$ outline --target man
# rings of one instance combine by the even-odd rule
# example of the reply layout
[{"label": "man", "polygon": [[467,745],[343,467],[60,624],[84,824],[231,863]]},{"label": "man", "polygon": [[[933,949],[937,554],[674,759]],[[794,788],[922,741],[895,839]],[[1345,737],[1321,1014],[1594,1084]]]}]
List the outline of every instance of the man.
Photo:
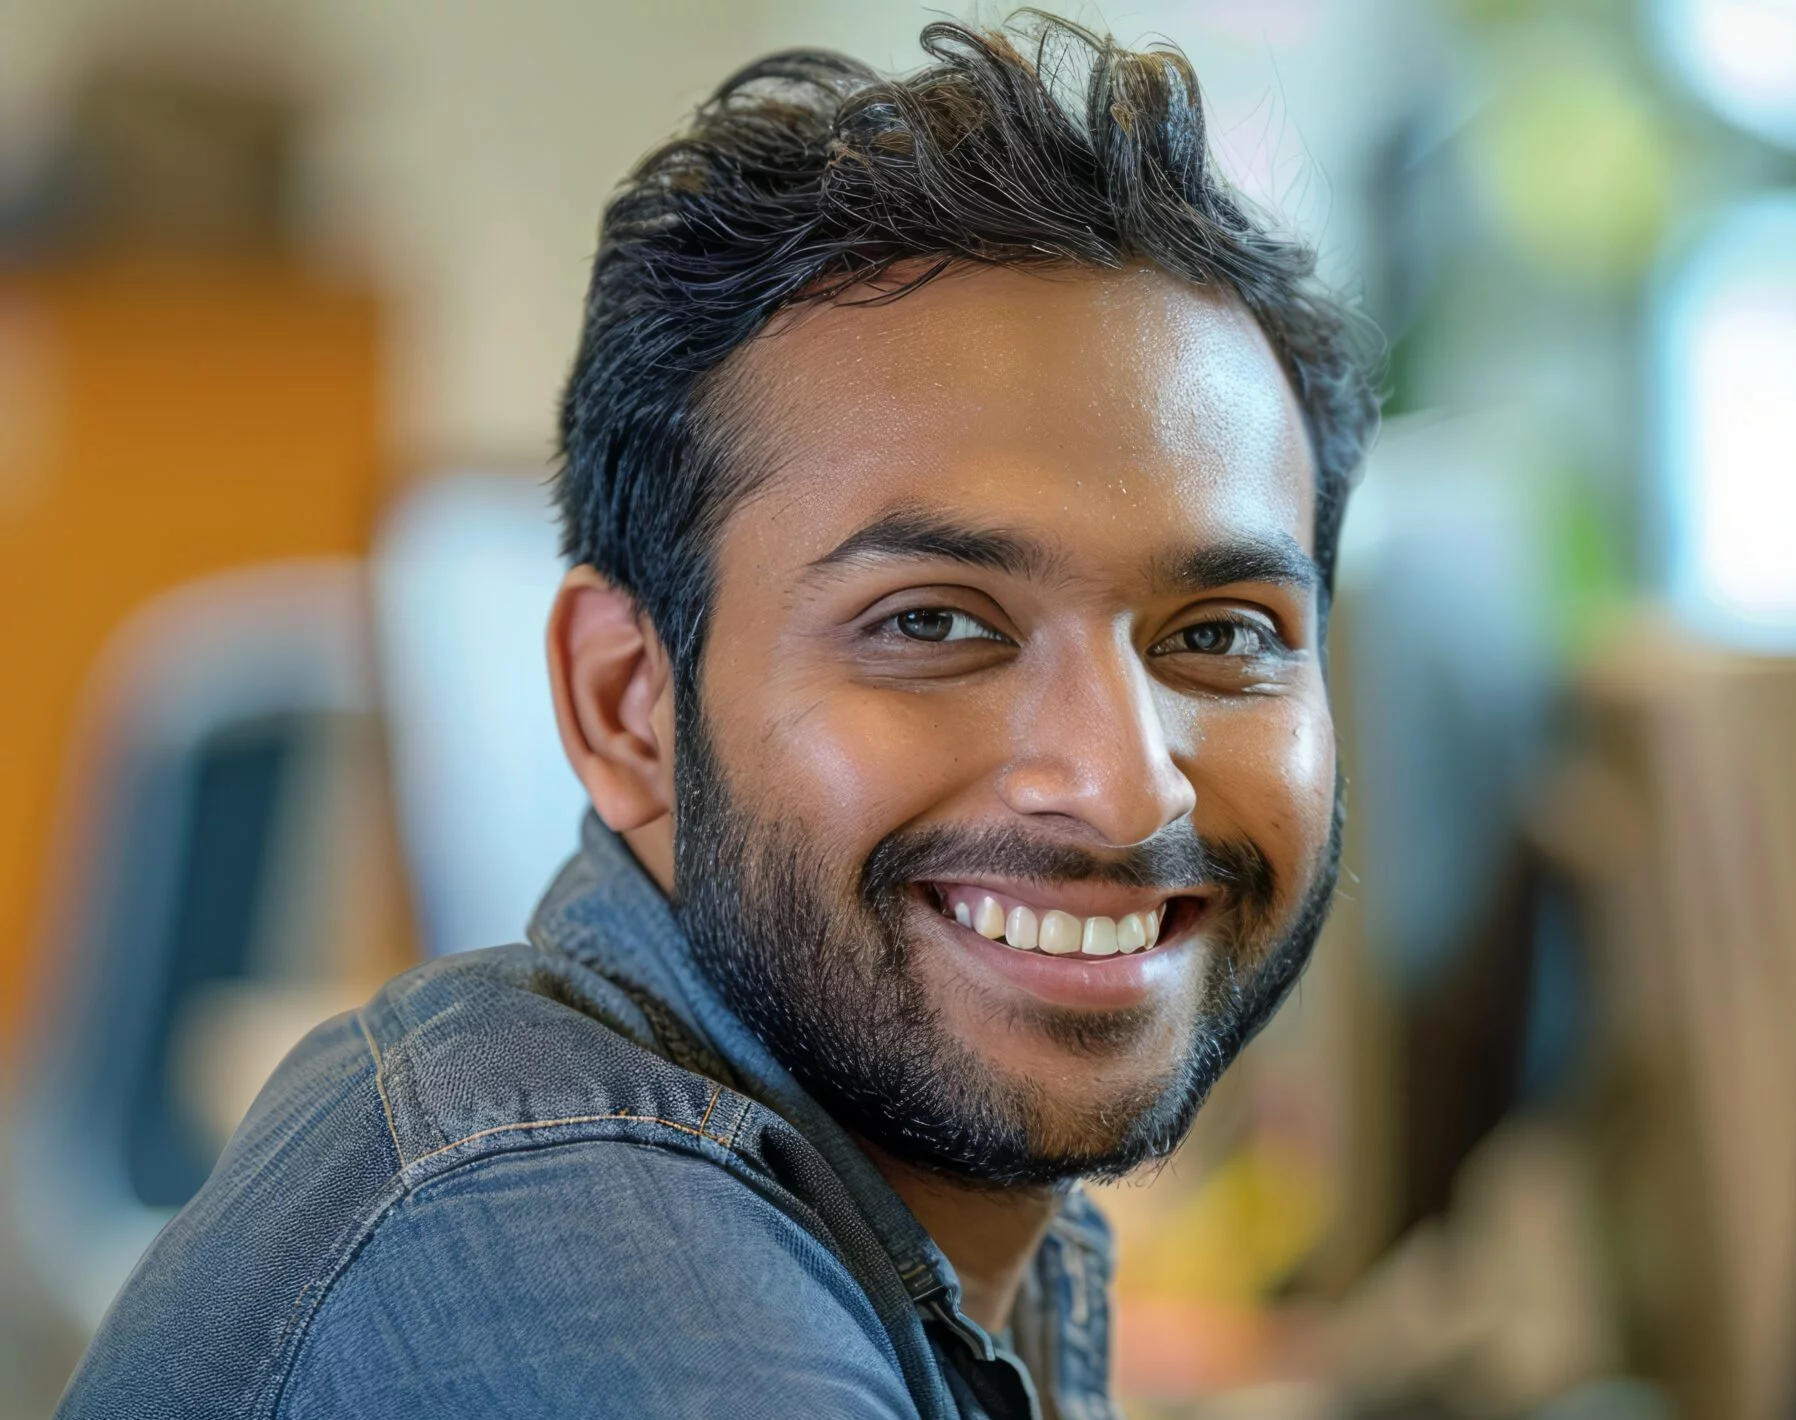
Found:
[{"label": "man", "polygon": [[1339,801],[1322,657],[1329,579],[1348,475],[1359,462],[1374,408],[1340,311],[1309,286],[1310,256],[1254,218],[1211,168],[1194,78],[1177,53],[1132,54],[1045,19],[1028,40],[937,23],[923,34],[932,67],[894,82],[827,54],[777,55],[729,80],[685,133],[646,158],[609,206],[564,414],[560,496],[571,563],[547,637],[561,735],[597,813],[522,945],[430,963],[310,1036],[273,1078],[202,1192],[161,1237],[119,1299],[64,1401],[65,1416],[1108,1416],[1105,1230],[1079,1181],[1121,1175],[1177,1146],[1211,1084],[1285,995],[1310,952],[1334,885]]}]

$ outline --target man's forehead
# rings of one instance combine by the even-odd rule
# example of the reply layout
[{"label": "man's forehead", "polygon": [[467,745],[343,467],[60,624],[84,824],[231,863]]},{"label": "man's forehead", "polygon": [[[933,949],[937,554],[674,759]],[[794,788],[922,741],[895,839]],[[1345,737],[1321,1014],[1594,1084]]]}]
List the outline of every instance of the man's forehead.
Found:
[{"label": "man's forehead", "polygon": [[795,517],[858,503],[861,515],[911,495],[998,507],[1025,499],[1036,514],[1057,505],[1067,513],[1167,519],[1182,502],[1200,522],[1274,518],[1307,546],[1311,537],[1314,466],[1296,398],[1261,329],[1235,297],[1145,268],[1108,272],[1056,270],[961,269],[885,304],[838,303],[793,311],[731,359],[721,405],[731,438],[768,476],[767,491]]}]

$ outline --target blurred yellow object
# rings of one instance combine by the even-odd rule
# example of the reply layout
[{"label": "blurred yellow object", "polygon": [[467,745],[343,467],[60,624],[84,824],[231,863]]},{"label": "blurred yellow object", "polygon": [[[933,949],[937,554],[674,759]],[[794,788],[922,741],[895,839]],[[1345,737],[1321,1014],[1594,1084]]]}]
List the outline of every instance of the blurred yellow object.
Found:
[{"label": "blurred yellow object", "polygon": [[1127,1259],[1131,1291],[1194,1298],[1218,1304],[1251,1305],[1264,1302],[1316,1246],[1331,1215],[1328,1186],[1313,1163],[1273,1139],[1254,1137],[1243,1144],[1196,1187],[1155,1217],[1151,1233],[1136,1240],[1141,1244]]},{"label": "blurred yellow object", "polygon": [[47,860],[49,821],[76,701],[98,649],[132,609],[164,590],[218,569],[271,558],[366,552],[383,462],[382,364],[377,303],[367,292],[328,283],[285,265],[121,261],[20,271],[0,277],[0,377],[12,385],[0,397],[9,425],[0,447],[0,634],[8,693],[0,697],[0,1041],[13,1045]]},{"label": "blurred yellow object", "polygon": [[1503,79],[1498,95],[1474,129],[1474,159],[1499,223],[1520,251],[1537,267],[1573,281],[1599,283],[1631,279],[1643,272],[1654,258],[1668,210],[1673,167],[1670,139],[1645,88],[1594,47],[1567,43],[1543,63],[1537,50],[1545,39],[1529,46],[1526,61]]},{"label": "blurred yellow object", "polygon": [[1253,1138],[1234,1153],[1167,1217],[1157,1233],[1157,1248],[1135,1268],[1135,1283],[1142,1289],[1204,1298],[1210,1302],[1263,1303],[1319,1242],[1330,1215],[1326,1188],[1313,1164],[1269,1138]]}]

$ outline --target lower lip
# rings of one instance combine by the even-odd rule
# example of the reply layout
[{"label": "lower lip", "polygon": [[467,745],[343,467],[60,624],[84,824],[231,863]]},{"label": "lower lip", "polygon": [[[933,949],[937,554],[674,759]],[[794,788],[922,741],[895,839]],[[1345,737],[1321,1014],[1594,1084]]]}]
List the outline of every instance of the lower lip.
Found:
[{"label": "lower lip", "polygon": [[1162,943],[1146,951],[1094,959],[1020,950],[991,940],[943,916],[933,905],[919,899],[915,906],[939,928],[954,949],[956,959],[977,974],[996,979],[1052,1005],[1093,1010],[1122,1010],[1144,1004],[1186,974],[1199,959],[1204,948],[1196,939],[1196,924],[1187,927],[1176,940]]}]

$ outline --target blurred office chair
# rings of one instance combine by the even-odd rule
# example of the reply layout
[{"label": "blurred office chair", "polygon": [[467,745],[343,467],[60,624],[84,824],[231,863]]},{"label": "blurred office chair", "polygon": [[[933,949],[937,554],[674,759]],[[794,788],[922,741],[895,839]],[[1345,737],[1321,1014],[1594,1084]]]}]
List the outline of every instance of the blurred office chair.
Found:
[{"label": "blurred office chair", "polygon": [[519,941],[532,910],[560,863],[574,850],[587,796],[563,756],[554,720],[543,651],[546,617],[564,570],[546,490],[539,475],[462,473],[433,478],[408,493],[391,509],[375,547],[373,574],[380,668],[389,728],[396,797],[424,947],[432,955]]},{"label": "blurred office chair", "polygon": [[48,891],[41,1002],[26,1060],[11,1152],[14,1219],[26,1257],[46,1289],[77,1322],[92,1328],[155,1232],[209,1173],[221,1143],[274,1063],[310,1024],[357,999],[400,953],[368,949],[367,933],[392,929],[354,884],[367,881],[382,812],[367,800],[378,759],[367,642],[365,568],[352,558],[271,564],[209,578],[153,601],[115,636],[92,678],[77,728]]}]

